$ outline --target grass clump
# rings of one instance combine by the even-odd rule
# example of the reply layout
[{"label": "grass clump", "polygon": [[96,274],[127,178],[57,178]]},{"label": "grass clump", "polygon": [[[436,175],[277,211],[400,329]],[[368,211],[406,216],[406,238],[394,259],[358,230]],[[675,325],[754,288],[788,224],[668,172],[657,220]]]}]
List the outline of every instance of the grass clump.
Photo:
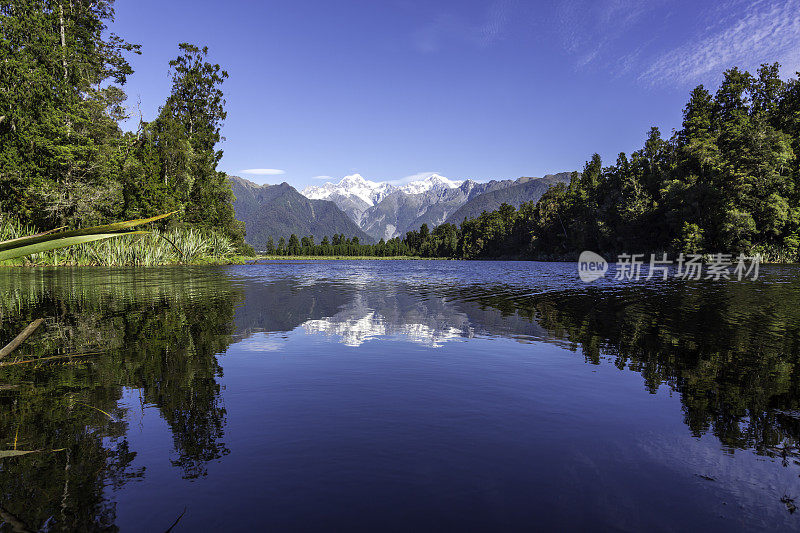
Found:
[{"label": "grass clump", "polygon": [[[193,228],[174,228],[166,231],[154,230],[139,234],[123,235],[110,239],[82,244],[35,254],[22,258],[0,261],[0,265],[11,266],[150,266],[199,263],[207,264],[241,262],[234,244],[228,237],[218,231]],[[0,241],[15,239],[36,233],[36,229],[20,223],[12,217],[0,215]]]}]

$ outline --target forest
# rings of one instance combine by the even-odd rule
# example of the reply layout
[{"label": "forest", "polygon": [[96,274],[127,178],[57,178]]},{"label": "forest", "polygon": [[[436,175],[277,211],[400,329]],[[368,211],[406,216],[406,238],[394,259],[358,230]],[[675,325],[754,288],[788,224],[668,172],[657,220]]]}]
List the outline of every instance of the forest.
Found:
[{"label": "forest", "polygon": [[757,254],[770,261],[797,262],[800,242],[800,139],[800,83],[796,77],[785,81],[780,78],[778,63],[762,65],[754,75],[735,67],[725,72],[720,86],[714,94],[701,85],[692,90],[684,110],[681,128],[665,139],[657,127],[650,128],[643,147],[629,155],[621,152],[613,165],[604,166],[600,156],[595,153],[580,172],[573,173],[570,183],[552,186],[538,202],[523,203],[518,210],[508,204],[457,225],[444,224],[430,230],[426,225],[399,238],[369,247],[348,240],[305,247],[304,242],[276,246],[277,253],[292,253],[299,249],[306,255],[338,255],[357,251],[359,255],[401,255],[454,258],[523,258],[548,260],[573,259],[584,249],[606,254],[659,252]]},{"label": "forest", "polygon": [[[800,153],[800,83],[796,77],[784,82],[779,76],[779,64],[763,64],[754,75],[737,67],[726,71],[714,95],[701,85],[692,90],[684,109],[682,127],[665,140],[657,127],[651,128],[642,148],[629,155],[620,152],[614,164],[605,168],[599,154],[594,154],[581,173],[574,173],[569,184],[553,186],[536,204],[523,204],[517,211],[509,205],[464,222],[457,233],[457,257],[524,257],[542,259],[573,258],[584,249],[610,254],[667,252],[760,254],[769,261],[797,262],[800,239],[800,167],[796,154]],[[439,251],[453,229],[440,232],[434,230],[421,246],[420,252]]]},{"label": "forest", "polygon": [[[65,227],[73,228],[175,212],[164,229],[189,229],[222,235],[241,252],[249,252],[244,240],[244,225],[235,218],[232,193],[226,174],[216,169],[223,152],[217,148],[226,114],[222,84],[229,74],[208,60],[208,49],[188,43],[178,44],[175,59],[169,62],[172,87],[156,117],[148,122],[141,116],[132,116],[122,87],[133,72],[127,58],[141,52],[140,47],[106,30],[114,18],[113,1],[65,2],[58,0],[16,0],[0,2],[0,199],[0,218],[6,227],[22,227],[34,231]],[[122,126],[133,123],[136,131],[126,131]]]}]

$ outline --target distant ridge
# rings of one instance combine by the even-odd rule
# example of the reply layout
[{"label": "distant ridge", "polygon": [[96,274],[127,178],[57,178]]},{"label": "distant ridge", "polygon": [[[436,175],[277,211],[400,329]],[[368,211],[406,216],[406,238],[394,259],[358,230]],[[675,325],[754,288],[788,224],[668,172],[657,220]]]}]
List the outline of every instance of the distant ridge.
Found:
[{"label": "distant ridge", "polygon": [[465,219],[471,219],[480,216],[484,211],[489,212],[496,210],[504,203],[511,205],[517,208],[523,203],[531,201],[537,202],[550,187],[559,183],[569,183],[572,172],[563,172],[557,174],[547,175],[541,178],[518,178],[511,187],[500,188],[486,192],[475,197],[464,204],[447,218],[447,222],[458,225]]},{"label": "distant ridge", "polygon": [[550,185],[563,181],[568,182],[571,174],[567,172],[538,178],[524,178],[478,182],[471,180],[452,180],[432,172],[422,179],[401,185],[367,180],[358,174],[346,176],[337,183],[331,182],[305,188],[302,194],[311,199],[325,199],[333,201],[348,217],[375,240],[402,237],[408,231],[418,229],[423,223],[432,228],[445,222],[461,223],[464,217],[473,218],[480,215],[483,210],[494,210],[504,202],[517,206],[526,201],[537,201]]},{"label": "distant ridge", "polygon": [[266,247],[268,238],[272,237],[276,246],[281,236],[288,240],[292,233],[299,237],[313,235],[317,243],[325,236],[331,237],[335,234],[344,234],[347,238],[358,237],[362,243],[373,243],[373,239],[359,228],[334,202],[326,200],[308,199],[286,182],[276,185],[259,185],[243,178],[230,176],[231,187],[235,196],[234,207],[237,219],[244,221],[247,234],[245,240],[258,251],[263,251]]},{"label": "distant ridge", "polygon": [[364,179],[360,174],[347,175],[337,183],[328,182],[320,186],[310,186],[303,189],[302,194],[311,199],[327,199],[333,201],[354,221],[363,227],[363,217],[369,209],[381,203],[385,198],[396,193],[409,194],[421,194],[431,192],[440,192],[459,187],[464,182],[450,180],[436,173],[431,173],[425,178],[402,185],[396,185],[386,182],[376,182]]}]

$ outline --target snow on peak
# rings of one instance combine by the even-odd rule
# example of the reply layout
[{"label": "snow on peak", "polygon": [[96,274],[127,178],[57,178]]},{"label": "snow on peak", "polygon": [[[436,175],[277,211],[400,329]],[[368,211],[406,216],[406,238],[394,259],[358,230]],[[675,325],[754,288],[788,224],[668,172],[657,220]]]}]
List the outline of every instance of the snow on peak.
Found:
[{"label": "snow on peak", "polygon": [[346,176],[337,183],[328,182],[320,186],[310,186],[301,191],[303,195],[311,199],[327,199],[334,195],[361,199],[369,206],[375,205],[388,195],[397,190],[410,194],[418,194],[433,190],[443,190],[459,187],[464,181],[454,181],[434,173],[424,178],[399,186],[386,182],[376,182],[368,180],[359,174],[354,174]]},{"label": "snow on peak", "polygon": [[348,186],[377,185],[373,182],[371,182],[363,178],[360,174],[356,173],[357,174],[348,175],[343,178],[340,181],[338,185],[340,186]]},{"label": "snow on peak", "polygon": [[410,182],[399,189],[409,194],[417,194],[433,190],[442,190],[456,188],[460,186],[463,182],[449,179],[436,173],[433,173],[424,179]]},{"label": "snow on peak", "polygon": [[395,190],[391,185],[367,180],[359,174],[354,174],[343,177],[338,183],[327,182],[321,186],[309,186],[302,191],[302,194],[311,199],[326,199],[335,194],[347,197],[356,197],[362,200],[370,206],[378,202],[387,194],[392,191],[387,189]]}]

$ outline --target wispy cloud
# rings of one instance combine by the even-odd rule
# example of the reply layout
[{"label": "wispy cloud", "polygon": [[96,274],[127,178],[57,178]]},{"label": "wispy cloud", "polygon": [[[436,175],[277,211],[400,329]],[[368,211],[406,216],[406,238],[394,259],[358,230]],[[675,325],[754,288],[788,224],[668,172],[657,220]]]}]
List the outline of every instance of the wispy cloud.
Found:
[{"label": "wispy cloud", "polygon": [[800,66],[800,0],[719,0],[712,3],[689,2],[678,7],[674,3],[661,0],[568,0],[559,4],[555,12],[556,23],[563,48],[573,58],[575,69],[600,68],[612,77],[628,76],[645,85],[669,85],[682,87],[698,83],[716,84],[724,70],[736,65],[751,70],[762,63],[779,61],[783,67],[782,75],[792,75]]},{"label": "wispy cloud", "polygon": [[466,19],[462,11],[440,13],[432,17],[430,21],[415,32],[412,37],[412,44],[419,52],[428,53],[439,51],[447,42],[470,43],[481,47],[489,45],[503,37],[516,4],[516,0],[495,0],[488,7],[477,22]]},{"label": "wispy cloud", "polygon": [[613,53],[614,46],[629,33],[632,28],[643,21],[661,2],[657,0],[646,2],[635,0],[571,0],[559,4],[555,14],[560,33],[560,37],[566,51],[575,57],[575,67],[580,69],[593,63],[608,60]]},{"label": "wispy cloud", "polygon": [[327,175],[321,175],[317,176],[313,176],[312,179],[319,180],[331,180],[335,179],[331,176]]},{"label": "wispy cloud", "polygon": [[285,174],[285,170],[278,169],[264,168],[254,168],[250,169],[239,170],[243,174],[258,175],[281,175]]},{"label": "wispy cloud", "polygon": [[481,44],[485,46],[490,44],[500,38],[508,24],[511,13],[514,7],[514,2],[507,0],[493,2],[490,7],[485,21],[478,30],[478,36]]},{"label": "wispy cloud", "polygon": [[787,0],[773,1],[761,0],[756,2],[731,2],[728,7],[745,8],[735,19],[723,19],[719,24],[709,25],[699,39],[687,43],[658,57],[647,70],[642,73],[639,79],[645,83],[675,82],[684,85],[708,80],[709,76],[717,78],[722,71],[733,66],[751,69],[762,63],[778,61],[782,64],[786,73],[793,73],[800,65],[800,0]]},{"label": "wispy cloud", "polygon": [[426,179],[435,174],[439,174],[438,172],[430,171],[422,172],[403,177],[399,179],[393,180],[389,180],[388,183],[395,185],[401,185],[409,183]]}]

